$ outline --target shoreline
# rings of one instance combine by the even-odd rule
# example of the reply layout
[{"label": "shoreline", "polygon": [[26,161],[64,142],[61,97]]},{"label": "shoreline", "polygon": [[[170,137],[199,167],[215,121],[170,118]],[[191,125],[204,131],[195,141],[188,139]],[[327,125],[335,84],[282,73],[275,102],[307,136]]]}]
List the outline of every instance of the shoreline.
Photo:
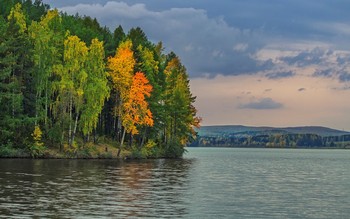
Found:
[{"label": "shoreline", "polygon": [[188,148],[238,148],[255,149],[297,149],[303,149],[301,150],[308,149],[317,149],[338,150],[349,150],[350,148],[350,146],[342,147],[258,147],[250,146],[252,147],[240,146],[191,146]]}]

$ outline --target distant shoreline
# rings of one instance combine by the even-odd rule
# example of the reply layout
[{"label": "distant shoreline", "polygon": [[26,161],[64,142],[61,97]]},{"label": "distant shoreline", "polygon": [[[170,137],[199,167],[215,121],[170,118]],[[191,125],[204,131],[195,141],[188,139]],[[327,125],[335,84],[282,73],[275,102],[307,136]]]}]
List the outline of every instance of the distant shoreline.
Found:
[{"label": "distant shoreline", "polygon": [[350,146],[342,147],[257,147],[251,146],[253,147],[241,146],[189,146],[189,148],[238,148],[255,149],[321,149],[334,150],[338,149],[345,150],[349,150],[350,148]]}]

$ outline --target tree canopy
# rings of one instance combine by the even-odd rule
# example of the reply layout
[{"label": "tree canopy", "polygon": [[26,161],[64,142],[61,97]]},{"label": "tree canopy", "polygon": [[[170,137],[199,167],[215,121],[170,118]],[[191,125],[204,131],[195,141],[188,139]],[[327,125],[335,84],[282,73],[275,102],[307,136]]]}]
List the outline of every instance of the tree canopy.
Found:
[{"label": "tree canopy", "polygon": [[73,16],[53,10],[40,0],[16,0],[12,1],[2,0],[0,6],[0,111],[0,155],[13,150],[20,150],[35,156],[41,156],[51,149],[73,154],[85,149],[92,142],[96,146],[100,139],[110,139],[119,150],[128,148],[142,153],[147,157],[180,157],[184,151],[184,147],[196,137],[194,127],[198,127],[200,119],[196,115],[196,110],[193,105],[195,98],[190,91],[188,74],[179,57],[174,52],[165,55],[162,42],[154,43],[148,40],[145,32],[139,27],[131,28],[127,34],[120,25],[113,31],[100,25],[95,18],[77,15]]}]

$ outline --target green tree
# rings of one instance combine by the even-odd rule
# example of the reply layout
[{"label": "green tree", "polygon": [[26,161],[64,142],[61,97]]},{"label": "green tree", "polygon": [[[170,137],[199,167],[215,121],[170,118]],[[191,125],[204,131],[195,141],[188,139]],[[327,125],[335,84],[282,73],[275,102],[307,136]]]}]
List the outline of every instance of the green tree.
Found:
[{"label": "green tree", "polygon": [[0,137],[1,145],[12,146],[14,142],[14,138],[16,129],[19,124],[20,120],[17,116],[17,114],[20,110],[22,98],[23,98],[21,94],[14,91],[17,90],[18,92],[18,83],[15,76],[13,75],[14,69],[14,63],[16,63],[17,59],[16,55],[11,50],[11,45],[12,41],[7,34],[8,25],[4,19],[0,18],[0,111],[1,109],[0,118]]},{"label": "green tree", "polygon": [[121,25],[120,25],[114,30],[113,35],[113,44],[111,44],[115,47],[113,48],[118,48],[120,44],[121,43],[126,40],[126,35]]},{"label": "green tree", "polygon": [[33,52],[33,60],[35,64],[33,73],[33,77],[35,89],[35,117],[36,119],[35,124],[39,121],[43,120],[45,125],[46,125],[48,121],[48,117],[51,93],[51,79],[54,66],[60,63],[60,56],[59,45],[63,43],[63,38],[61,33],[53,28],[56,24],[60,24],[61,20],[57,10],[48,11],[48,12],[41,20],[40,22],[33,21],[29,29],[29,34],[33,43],[34,47]]},{"label": "green tree", "polygon": [[28,50],[30,50],[30,46],[27,37],[27,29],[25,21],[25,15],[22,10],[20,4],[16,4],[11,10],[7,22],[1,17],[0,50],[0,88],[1,120],[0,124],[2,144],[22,148],[27,144],[23,143],[30,140],[30,134],[26,131],[32,128],[30,117],[27,116],[24,111],[24,105],[26,97],[31,97],[28,89],[24,83],[28,78],[31,66],[29,59]]},{"label": "green tree", "polygon": [[165,135],[166,137],[165,142],[167,146],[166,149],[167,156],[179,156],[184,152],[183,146],[195,138],[196,134],[193,128],[199,126],[200,119],[196,115],[196,110],[193,105],[195,98],[190,91],[188,76],[185,67],[181,63],[179,57],[172,55],[170,60],[169,60],[165,69],[166,79],[165,101],[166,119]]},{"label": "green tree", "polygon": [[55,72],[59,78],[59,80],[53,84],[53,89],[56,94],[56,100],[54,104],[55,115],[63,120],[66,120],[68,125],[68,143],[70,148],[72,148],[78,124],[78,119],[82,110],[84,102],[84,89],[88,76],[85,68],[85,64],[88,53],[88,49],[85,43],[80,40],[77,36],[68,36],[64,43],[64,60],[63,65],[57,66]]},{"label": "green tree", "polygon": [[140,55],[140,57],[138,65],[141,71],[145,73],[146,76],[153,88],[151,96],[147,98],[147,100],[154,119],[154,125],[151,130],[147,125],[143,131],[143,135],[140,142],[141,148],[145,142],[147,133],[148,137],[157,140],[161,138],[162,126],[162,122],[164,117],[162,101],[164,96],[162,93],[162,79],[160,69],[160,61],[156,60],[155,52],[148,48],[140,45],[138,47],[138,52]]},{"label": "green tree", "polygon": [[81,116],[81,128],[84,135],[88,135],[97,127],[98,119],[104,105],[105,100],[109,95],[109,90],[107,77],[107,73],[105,70],[104,56],[104,52],[103,43],[96,39],[93,39],[91,44],[89,48],[89,52],[86,61],[86,69],[88,76],[84,89],[84,105]]}]

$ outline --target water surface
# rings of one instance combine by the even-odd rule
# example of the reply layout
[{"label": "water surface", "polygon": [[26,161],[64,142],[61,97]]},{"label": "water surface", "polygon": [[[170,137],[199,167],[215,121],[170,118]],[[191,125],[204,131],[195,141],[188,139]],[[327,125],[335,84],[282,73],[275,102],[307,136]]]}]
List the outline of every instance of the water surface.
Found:
[{"label": "water surface", "polygon": [[230,148],[190,148],[184,159],[174,160],[121,161],[109,160],[44,160],[6,159],[0,160],[0,218],[46,217],[75,218],[89,217],[94,218],[156,217],[169,218],[347,218],[350,213],[350,151],[346,150],[238,149]]}]

